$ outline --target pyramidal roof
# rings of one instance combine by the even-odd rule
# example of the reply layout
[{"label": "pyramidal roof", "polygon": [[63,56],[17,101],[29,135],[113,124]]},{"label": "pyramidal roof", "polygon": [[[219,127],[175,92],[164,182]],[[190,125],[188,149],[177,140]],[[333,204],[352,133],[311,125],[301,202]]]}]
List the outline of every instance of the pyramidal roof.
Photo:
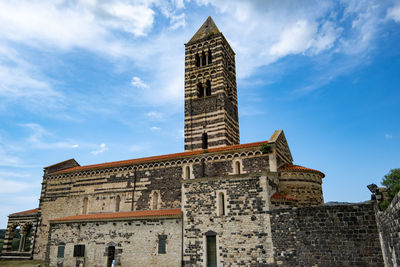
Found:
[{"label": "pyramidal roof", "polygon": [[189,43],[197,41],[209,35],[220,33],[220,32],[216,25],[210,15],[203,24],[190,40]]}]

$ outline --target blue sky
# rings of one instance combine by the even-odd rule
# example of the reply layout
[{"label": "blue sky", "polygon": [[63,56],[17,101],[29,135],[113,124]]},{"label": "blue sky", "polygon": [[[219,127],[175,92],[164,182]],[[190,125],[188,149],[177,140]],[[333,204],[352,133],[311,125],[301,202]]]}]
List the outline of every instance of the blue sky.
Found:
[{"label": "blue sky", "polygon": [[73,157],[82,165],[183,151],[184,45],[210,14],[236,53],[241,143],[267,140],[276,129],[284,129],[296,164],[320,170],[326,174],[323,184],[325,201],[364,201],[371,197],[366,185],[377,182],[392,168],[400,167],[400,128],[399,124],[400,106],[400,1],[394,1],[235,1],[181,0],[163,1],[149,0],[137,1],[121,0],[99,1],[95,0],[55,1],[20,0],[0,2],[0,185],[0,228],[6,228],[7,214],[37,207],[41,184],[43,167]]}]

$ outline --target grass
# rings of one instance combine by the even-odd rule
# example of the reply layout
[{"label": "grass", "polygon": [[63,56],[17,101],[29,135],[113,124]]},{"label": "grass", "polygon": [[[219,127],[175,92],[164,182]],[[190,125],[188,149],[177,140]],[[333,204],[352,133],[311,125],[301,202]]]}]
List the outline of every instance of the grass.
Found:
[{"label": "grass", "polygon": [[11,261],[0,261],[0,267],[6,267],[4,266],[11,267],[35,267],[39,265],[39,264],[44,267],[45,266],[42,260],[20,260],[22,261],[13,260]]}]

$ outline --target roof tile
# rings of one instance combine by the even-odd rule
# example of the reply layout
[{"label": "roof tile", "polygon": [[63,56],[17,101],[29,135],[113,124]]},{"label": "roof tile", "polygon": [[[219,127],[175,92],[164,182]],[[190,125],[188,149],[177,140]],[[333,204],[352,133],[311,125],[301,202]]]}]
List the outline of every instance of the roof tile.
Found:
[{"label": "roof tile", "polygon": [[324,177],[325,177],[325,174],[320,171],[297,165],[289,164],[285,164],[278,169],[281,171],[299,171],[312,172],[320,174]]},{"label": "roof tile", "polygon": [[151,162],[170,159],[177,158],[192,156],[201,154],[206,153],[220,152],[247,148],[256,147],[269,142],[267,141],[256,142],[236,145],[227,146],[207,149],[205,150],[197,150],[185,152],[170,154],[155,156],[141,158],[128,160],[118,161],[98,164],[74,167],[51,173],[53,175],[78,171],[98,169],[101,169],[109,167],[117,167],[140,163]]},{"label": "roof tile", "polygon": [[175,217],[183,213],[182,212],[181,209],[164,209],[160,210],[148,210],[138,211],[122,212],[110,213],[90,214],[78,215],[59,218],[53,219],[49,221],[53,222],[79,221],[107,220],[110,220],[130,218],[135,218],[158,217],[168,217],[172,216]]}]

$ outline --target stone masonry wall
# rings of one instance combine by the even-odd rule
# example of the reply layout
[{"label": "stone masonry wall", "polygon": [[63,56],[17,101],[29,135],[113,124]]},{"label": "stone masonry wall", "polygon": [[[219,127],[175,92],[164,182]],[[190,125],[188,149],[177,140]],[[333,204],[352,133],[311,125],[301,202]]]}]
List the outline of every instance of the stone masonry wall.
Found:
[{"label": "stone masonry wall", "polygon": [[400,193],[399,191],[392,201],[391,205],[383,212],[377,212],[377,220],[381,239],[382,243],[382,249],[384,254],[385,266],[400,266]]},{"label": "stone masonry wall", "polygon": [[[77,222],[52,224],[50,232],[48,249],[49,253],[47,260],[50,266],[76,266],[76,260],[82,260],[82,258],[73,257],[74,245],[85,245],[85,249],[84,266],[97,267],[101,267],[106,266],[107,260],[107,246],[115,246],[116,256],[116,266],[155,266],[159,267],[166,266],[180,266],[181,262],[181,236],[182,228],[181,219],[170,219],[149,219],[116,221],[100,222]],[[166,235],[166,254],[158,254],[158,235]],[[64,258],[57,258],[58,245],[65,245]]]},{"label": "stone masonry wall", "polygon": [[[211,231],[216,233],[217,251],[217,258],[218,266],[250,266],[260,264],[267,264],[273,262],[273,255],[269,219],[269,215],[265,213],[268,209],[269,202],[267,198],[270,185],[267,177],[260,175],[240,175],[232,177],[208,178],[183,181],[182,188],[182,209],[184,216],[184,260],[185,266],[206,266],[206,232]],[[226,207],[225,215],[219,215],[218,193],[225,193]]]},{"label": "stone masonry wall", "polygon": [[368,204],[329,206],[278,210],[271,211],[271,227],[274,250],[274,256],[276,264],[284,266],[384,266],[383,261],[374,211],[372,205]]},{"label": "stone masonry wall", "polygon": [[234,164],[237,160],[241,162],[242,173],[266,171],[269,169],[269,156],[253,150],[254,151],[236,151],[225,153],[211,153],[205,154],[200,157],[184,158],[161,162],[151,162],[141,165],[136,165],[120,168],[112,168],[94,171],[88,171],[55,175],[46,175],[44,179],[40,204],[41,216],[35,242],[34,259],[43,259],[46,248],[49,225],[48,220],[82,214],[84,199],[87,198],[87,214],[96,213],[115,212],[117,195],[121,198],[119,211],[131,211],[132,205],[132,195],[134,200],[133,210],[147,210],[152,209],[152,194],[157,191],[159,198],[159,204],[158,209],[181,208],[181,181],[184,177],[185,167],[190,166],[192,178],[207,176],[230,175],[234,174]]}]

